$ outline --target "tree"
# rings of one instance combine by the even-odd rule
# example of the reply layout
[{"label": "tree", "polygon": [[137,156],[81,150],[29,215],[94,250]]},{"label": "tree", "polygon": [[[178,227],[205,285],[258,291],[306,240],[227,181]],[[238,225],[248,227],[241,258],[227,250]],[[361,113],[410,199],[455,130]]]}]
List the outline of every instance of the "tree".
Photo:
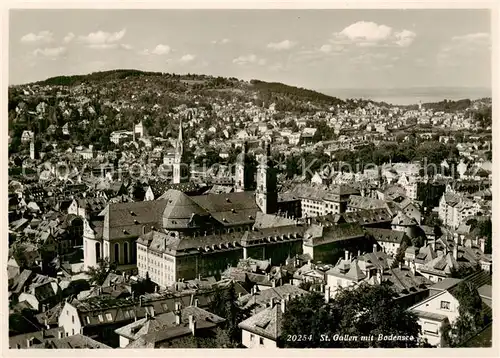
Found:
[{"label": "tree", "polygon": [[90,277],[90,280],[99,286],[103,284],[108,274],[116,269],[116,263],[110,263],[108,256],[106,258],[99,260],[97,267],[89,267],[87,273]]},{"label": "tree", "polygon": [[418,236],[411,239],[411,241],[412,246],[414,246],[420,248],[423,246],[424,246],[424,241],[425,241],[423,237],[422,236]]},{"label": "tree", "polygon": [[237,297],[234,285],[232,282],[228,287],[224,288],[217,286],[216,287],[212,297],[212,300],[209,306],[209,311],[227,320],[223,326],[225,333],[229,337],[230,341],[236,344],[240,342],[241,338],[241,330],[238,326],[238,323],[244,320],[248,317],[250,312],[239,307],[237,303]]},{"label": "tree", "polygon": [[408,240],[404,240],[401,244],[397,250],[395,258],[391,266],[391,268],[395,268],[398,267],[399,263],[404,263],[405,253],[409,245],[408,242]]},{"label": "tree", "polygon": [[[302,297],[295,298],[288,303],[288,308],[283,316],[282,331],[280,339],[280,344],[285,347],[296,348],[331,348],[335,347],[344,348],[367,347],[415,347],[419,345],[418,337],[420,330],[416,315],[408,311],[394,299],[395,293],[386,283],[374,286],[363,284],[354,289],[342,289],[331,303],[326,304],[321,294],[314,292]],[[333,337],[337,334],[341,336],[360,337],[356,340],[352,341],[329,339],[323,337]],[[300,341],[291,341],[287,340],[288,335],[297,335],[298,334],[311,338]],[[406,336],[407,340],[390,340],[378,339],[380,335],[385,336]],[[363,341],[361,337],[369,338]]]},{"label": "tree", "polygon": [[[374,341],[366,342],[346,342],[348,346],[357,347],[382,347],[386,348],[403,347],[416,347],[418,344],[418,336],[420,332],[420,327],[416,315],[394,300],[395,293],[385,282],[379,285],[372,286],[364,283],[354,290],[345,289],[338,294],[333,303],[338,311],[341,318],[339,325],[340,333],[347,332],[351,335],[362,336],[372,336],[376,337]],[[398,336],[406,336],[409,340],[392,340],[388,341],[382,340],[378,340],[379,335],[385,336],[389,336],[392,334]]]},{"label": "tree", "polygon": [[[282,317],[282,328],[279,340],[278,345],[285,348],[330,348],[339,347],[338,342],[332,341],[321,341],[321,334],[332,336],[338,331],[338,320],[334,319],[337,314],[330,305],[326,304],[321,294],[317,292],[313,292],[304,296],[295,298],[289,301],[285,312]],[[299,334],[308,338],[304,340],[293,340],[287,338],[290,336],[295,336]]]},{"label": "tree", "polygon": [[491,316],[485,313],[483,309],[483,303],[476,288],[471,283],[463,280],[457,287],[454,292],[454,296],[457,298],[459,305],[459,316],[452,325],[444,329],[444,338],[446,343],[452,347],[457,347],[469,339],[491,322]]}]

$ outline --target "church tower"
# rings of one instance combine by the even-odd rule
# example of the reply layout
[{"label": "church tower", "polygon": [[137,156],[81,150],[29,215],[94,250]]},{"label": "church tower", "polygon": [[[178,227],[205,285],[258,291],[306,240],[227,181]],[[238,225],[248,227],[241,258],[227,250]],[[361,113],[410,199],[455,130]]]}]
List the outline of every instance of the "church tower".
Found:
[{"label": "church tower", "polygon": [[36,154],[35,141],[34,136],[30,143],[30,158],[31,160],[35,160],[36,158]]},{"label": "church tower", "polygon": [[257,178],[256,201],[262,212],[266,214],[273,214],[277,212],[277,173],[272,160],[271,155],[270,143],[266,142],[265,145],[265,154],[261,157],[260,162],[257,168]]},{"label": "church tower", "polygon": [[182,172],[183,162],[183,141],[182,122],[182,118],[179,125],[179,131],[178,138],[176,144],[174,161],[173,166],[173,183],[176,184],[180,183],[185,178]]},{"label": "church tower", "polygon": [[241,153],[238,155],[235,170],[235,192],[240,192],[247,191],[251,190],[255,188],[255,182],[254,178],[255,172],[255,167],[252,163],[248,153],[248,143],[245,141],[243,144]]}]

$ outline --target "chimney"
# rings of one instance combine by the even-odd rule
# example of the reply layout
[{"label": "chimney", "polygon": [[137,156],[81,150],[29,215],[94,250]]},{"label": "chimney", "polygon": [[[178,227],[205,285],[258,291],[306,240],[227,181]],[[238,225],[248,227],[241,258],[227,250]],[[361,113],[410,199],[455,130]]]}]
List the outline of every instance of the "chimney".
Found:
[{"label": "chimney", "polygon": [[349,251],[347,250],[345,250],[345,260],[348,261],[349,259]]},{"label": "chimney", "polygon": [[324,294],[325,303],[329,303],[330,297],[330,288],[329,286],[325,286],[325,296]]},{"label": "chimney", "polygon": [[376,253],[377,251],[377,244],[373,244],[373,253]]},{"label": "chimney", "polygon": [[269,304],[270,308],[273,308],[274,306],[275,301],[274,303],[274,297],[271,297],[270,300]]},{"label": "chimney", "polygon": [[150,313],[151,317],[154,317],[155,315],[155,311],[153,306],[150,306]]},{"label": "chimney", "polygon": [[158,286],[156,285],[155,285],[154,291],[156,294],[158,290]]},{"label": "chimney", "polygon": [[195,335],[196,327],[196,322],[193,315],[189,315],[189,328],[191,331],[193,336]]},{"label": "chimney", "polygon": [[63,330],[59,330],[58,333],[58,338],[61,339],[64,337],[64,332]]},{"label": "chimney", "polygon": [[382,271],[381,269],[377,269],[377,278],[379,285],[382,281]]},{"label": "chimney", "polygon": [[399,268],[401,271],[402,267],[402,262],[399,262]]},{"label": "chimney", "polygon": [[286,310],[286,301],[288,301],[284,298],[282,299],[281,300],[281,312],[284,314]]},{"label": "chimney", "polygon": [[410,265],[411,270],[413,275],[416,275],[416,266],[415,261],[412,261]]},{"label": "chimney", "polygon": [[44,321],[44,326],[46,329],[50,329],[50,326],[49,326],[47,318],[45,318]]},{"label": "chimney", "polygon": [[176,325],[180,325],[181,323],[181,311],[179,310],[180,311],[176,311],[175,314],[176,321]]},{"label": "chimney", "polygon": [[197,307],[198,307],[199,303],[199,301],[200,300],[196,299],[194,301],[194,306]]},{"label": "chimney", "polygon": [[456,243],[453,248],[453,256],[455,260],[458,260],[458,246]]},{"label": "chimney", "polygon": [[33,338],[29,338],[26,340],[26,344],[27,348],[31,347]]},{"label": "chimney", "polygon": [[361,250],[358,250],[358,257],[362,256],[361,255]]}]

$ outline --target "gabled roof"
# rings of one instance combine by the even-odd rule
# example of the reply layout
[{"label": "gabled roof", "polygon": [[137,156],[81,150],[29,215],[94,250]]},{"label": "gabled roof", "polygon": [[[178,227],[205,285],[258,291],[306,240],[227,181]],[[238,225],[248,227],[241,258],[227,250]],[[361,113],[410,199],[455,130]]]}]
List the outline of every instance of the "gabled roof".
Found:
[{"label": "gabled roof", "polygon": [[281,303],[277,303],[270,307],[266,308],[243,321],[237,326],[244,330],[249,331],[258,335],[276,341],[281,334],[281,328],[282,316]]},{"label": "gabled roof", "polygon": [[60,331],[64,334],[64,327],[58,327],[52,329],[27,333],[19,335],[9,337],[9,347],[13,349],[20,348],[27,348],[27,341],[32,339],[32,344],[34,345],[42,343],[48,339],[57,338]]},{"label": "gabled roof", "polygon": [[379,242],[383,242],[396,243],[401,244],[403,239],[407,236],[405,232],[399,231],[395,231],[390,229],[376,228],[366,228],[367,233],[371,235]]},{"label": "gabled roof", "polygon": [[327,271],[326,275],[332,275],[338,277],[346,278],[354,282],[359,282],[363,280],[367,277],[363,272],[359,266],[357,259],[351,260],[340,259],[336,266]]},{"label": "gabled roof", "polygon": [[405,226],[413,226],[417,225],[417,223],[414,218],[411,218],[401,211],[399,211],[392,221],[392,225]]},{"label": "gabled roof", "polygon": [[243,307],[248,308],[254,305],[261,306],[266,304],[270,302],[271,298],[277,301],[289,296],[294,297],[298,295],[303,295],[308,294],[308,292],[296,286],[289,284],[285,284],[277,287],[273,287],[260,291],[253,295],[251,293],[243,296],[238,299],[238,301]]},{"label": "gabled roof", "polygon": [[[147,335],[146,339],[156,343],[160,341],[177,337],[175,332],[185,334],[186,328],[190,332],[188,325],[189,316],[193,316],[193,318],[196,322],[196,329],[212,328],[225,321],[224,319],[201,308],[192,306],[181,309],[181,323],[177,326],[175,313],[171,311],[162,314],[146,317],[131,323],[115,330],[118,335],[134,340]],[[182,326],[183,330],[179,330]],[[164,333],[156,334],[160,332]]]},{"label": "gabled roof", "polygon": [[73,335],[61,338],[53,338],[47,339],[42,343],[34,346],[31,348],[48,349],[110,349],[112,348],[87,336],[79,334]]}]

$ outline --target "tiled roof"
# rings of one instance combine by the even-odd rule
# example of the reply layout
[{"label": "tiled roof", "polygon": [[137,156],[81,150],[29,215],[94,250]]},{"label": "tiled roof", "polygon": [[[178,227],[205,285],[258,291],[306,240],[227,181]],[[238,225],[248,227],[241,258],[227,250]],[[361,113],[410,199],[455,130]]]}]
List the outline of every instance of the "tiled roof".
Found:
[{"label": "tiled roof", "polygon": [[170,190],[176,190],[184,193],[189,192],[193,192],[198,190],[198,185],[194,183],[190,182],[182,183],[173,183],[159,182],[155,182],[150,185],[153,192],[154,197],[157,198],[161,197],[165,193]]},{"label": "tiled roof", "polygon": [[419,317],[425,318],[440,322],[444,321],[449,318],[445,315],[419,310],[415,309],[411,310]]},{"label": "tiled roof", "polygon": [[360,209],[364,210],[381,209],[387,208],[387,204],[385,201],[357,195],[351,195],[349,198],[348,206],[352,208]]},{"label": "tiled roof", "polygon": [[342,215],[345,219],[346,222],[358,222],[361,226],[368,225],[378,223],[382,223],[391,222],[392,218],[392,214],[386,209],[374,209],[370,210],[363,210],[354,212],[344,213]]},{"label": "tiled roof", "polygon": [[266,308],[243,321],[238,325],[241,329],[249,331],[263,337],[276,341],[281,334],[282,320],[282,314],[281,303],[276,303],[271,307]]},{"label": "tiled roof", "polygon": [[308,292],[296,286],[289,284],[284,285],[270,288],[260,291],[253,295],[251,293],[243,296],[238,299],[238,302],[245,308],[251,307],[255,305],[260,306],[265,305],[270,302],[271,298],[277,301],[290,296],[291,298],[298,295],[303,295],[308,294]]},{"label": "tiled roof", "polygon": [[254,192],[250,191],[246,191],[244,192],[237,192],[222,194],[211,194],[195,196],[191,197],[192,200],[209,213],[215,219],[225,226],[229,225],[252,224],[255,222],[256,213],[261,211],[255,201]]},{"label": "tiled roof", "polygon": [[24,269],[18,276],[14,278],[14,282],[10,290],[18,294],[22,291],[24,287],[32,276],[33,272],[30,270]]},{"label": "tiled roof", "polygon": [[254,227],[259,228],[277,227],[282,226],[288,226],[296,224],[295,220],[276,215],[269,214],[265,214],[261,212],[257,212],[255,220]]},{"label": "tiled roof", "polygon": [[241,239],[241,245],[246,247],[253,245],[261,245],[264,243],[272,243],[284,241],[294,241],[303,239],[306,228],[305,226],[298,226],[294,225],[292,226],[287,226],[267,228],[256,229],[251,231],[245,231]]},{"label": "tiled roof", "polygon": [[[152,333],[170,331],[169,333],[157,335],[149,335],[146,340],[151,340],[155,343],[166,338],[175,338],[175,332],[182,332],[183,336],[186,327],[189,330],[187,326],[191,314],[196,322],[196,329],[205,328],[212,328],[226,320],[201,308],[193,306],[190,306],[185,308],[181,309],[181,323],[177,326],[175,313],[171,311],[163,314],[145,317],[115,330],[117,334],[133,340]],[[181,326],[184,329],[178,330]]]},{"label": "tiled roof", "polygon": [[73,335],[59,339],[53,338],[45,340],[46,341],[41,344],[33,346],[33,348],[44,349],[112,349],[108,346],[89,337],[79,334],[75,334],[77,335]]},{"label": "tiled roof", "polygon": [[401,231],[395,231],[390,229],[376,228],[366,228],[367,233],[373,236],[377,241],[381,242],[385,242],[396,243],[401,244],[403,239],[406,235],[406,233]]},{"label": "tiled roof", "polygon": [[427,289],[432,283],[431,281],[424,277],[419,275],[414,275],[408,267],[404,267],[391,269],[384,271],[382,277],[382,281],[387,281],[391,283],[391,287],[395,290],[395,292],[402,296],[409,294],[415,293],[415,292]]},{"label": "tiled roof", "polygon": [[412,226],[417,225],[417,222],[415,220],[415,219],[408,217],[406,214],[401,211],[397,213],[397,215],[393,218],[392,223],[392,225],[405,226]]},{"label": "tiled roof", "polygon": [[13,349],[19,348],[23,349],[27,348],[27,341],[30,340],[32,345],[36,345],[42,343],[47,340],[53,338],[58,338],[59,332],[61,332],[64,334],[64,327],[58,327],[56,328],[46,330],[33,332],[9,337],[9,347]]},{"label": "tiled roof", "polygon": [[379,269],[385,270],[389,268],[389,262],[390,256],[385,253],[386,252],[380,251],[376,251],[378,252],[369,252],[364,254],[359,257],[358,256],[358,261],[363,261],[366,263],[371,264],[375,267]]},{"label": "tiled roof", "polygon": [[338,277],[346,278],[350,280],[355,282],[359,282],[363,280],[367,277],[362,271],[358,264],[358,259],[352,260],[346,260],[343,258],[339,260],[336,266],[327,271],[327,275],[332,275]]},{"label": "tiled roof", "polygon": [[103,238],[107,240],[115,238],[128,237],[137,237],[141,235],[143,226],[149,230],[152,227],[156,227],[161,226],[161,220],[163,212],[167,204],[167,200],[155,200],[157,201],[134,202],[109,204],[104,211],[105,220],[104,218]]},{"label": "tiled roof", "polygon": [[345,223],[343,224],[339,224],[326,227],[323,226],[313,225],[306,230],[305,235],[304,244],[311,246],[321,245],[334,242],[363,237],[364,233],[363,228],[357,223]]},{"label": "tiled roof", "polygon": [[452,269],[458,269],[459,265],[455,259],[452,253],[447,254],[442,256],[439,256],[424,265],[419,268],[423,272],[441,275],[448,275],[452,273]]},{"label": "tiled roof", "polygon": [[176,221],[180,224],[187,224],[193,215],[202,216],[207,216],[208,212],[194,202],[185,194],[177,190],[171,189],[161,196],[161,200],[166,200],[167,204],[163,213],[163,223],[165,227],[176,226],[172,221]]}]

